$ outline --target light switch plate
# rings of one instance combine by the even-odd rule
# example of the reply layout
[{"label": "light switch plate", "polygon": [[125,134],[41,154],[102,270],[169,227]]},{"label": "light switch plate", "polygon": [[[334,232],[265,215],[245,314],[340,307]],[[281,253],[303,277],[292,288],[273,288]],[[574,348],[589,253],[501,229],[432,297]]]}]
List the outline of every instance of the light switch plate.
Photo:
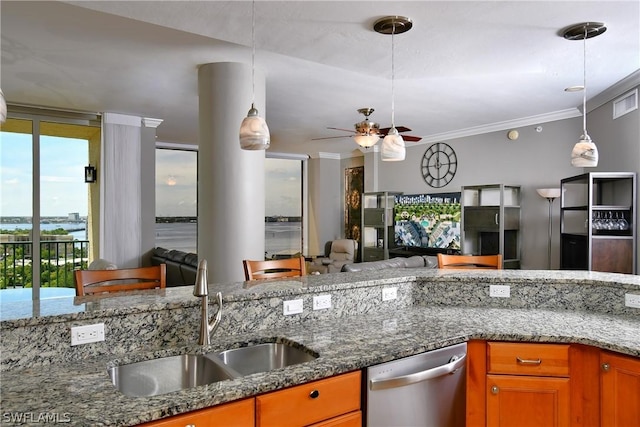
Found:
[{"label": "light switch plate", "polygon": [[288,315],[299,314],[303,312],[303,299],[296,299],[298,300],[294,300],[284,301],[283,306],[283,313],[284,315]]}]

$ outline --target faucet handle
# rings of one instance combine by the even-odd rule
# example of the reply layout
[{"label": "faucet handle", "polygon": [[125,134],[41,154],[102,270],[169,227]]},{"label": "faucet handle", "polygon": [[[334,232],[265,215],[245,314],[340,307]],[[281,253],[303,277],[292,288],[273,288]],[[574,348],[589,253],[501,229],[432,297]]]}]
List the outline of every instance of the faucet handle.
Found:
[{"label": "faucet handle", "polygon": [[216,296],[216,300],[218,307],[217,313],[216,313],[214,321],[208,325],[210,335],[211,334],[215,332],[215,331],[218,327],[221,321],[222,315],[222,306],[223,308],[222,293],[217,291]]},{"label": "faucet handle", "polygon": [[198,297],[207,296],[208,294],[208,276],[207,261],[203,258],[198,265],[197,274],[194,286],[193,295]]}]

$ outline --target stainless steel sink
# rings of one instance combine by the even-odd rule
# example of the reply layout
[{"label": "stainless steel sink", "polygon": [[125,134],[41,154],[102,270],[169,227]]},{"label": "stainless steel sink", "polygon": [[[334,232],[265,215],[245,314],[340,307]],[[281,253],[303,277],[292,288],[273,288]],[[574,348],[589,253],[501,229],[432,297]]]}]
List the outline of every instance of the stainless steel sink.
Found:
[{"label": "stainless steel sink", "polygon": [[186,354],[176,356],[160,358],[118,366],[109,369],[109,374],[114,386],[124,394],[130,396],[153,396],[212,383],[236,377],[218,363],[203,355],[194,355]]},{"label": "stainless steel sink", "polygon": [[263,343],[224,351],[213,354],[219,358],[228,366],[242,375],[246,375],[261,372],[266,372],[271,370],[311,361],[317,358],[317,356],[299,348],[283,343]]},{"label": "stainless steel sink", "polygon": [[153,396],[204,385],[235,378],[254,373],[268,371],[314,360],[318,356],[302,349],[283,343],[266,343],[205,354],[186,354],[154,359],[117,366],[108,369],[108,373],[115,387],[124,394],[130,396]]}]

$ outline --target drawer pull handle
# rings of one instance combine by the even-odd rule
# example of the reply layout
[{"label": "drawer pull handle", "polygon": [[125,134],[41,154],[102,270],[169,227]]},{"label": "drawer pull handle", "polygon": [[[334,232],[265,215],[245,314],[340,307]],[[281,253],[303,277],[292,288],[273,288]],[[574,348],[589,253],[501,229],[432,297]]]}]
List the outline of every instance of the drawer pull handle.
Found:
[{"label": "drawer pull handle", "polygon": [[603,363],[602,365],[602,369],[604,372],[608,372],[610,369],[610,365],[607,363]]},{"label": "drawer pull handle", "polygon": [[313,390],[310,394],[309,396],[313,399],[314,399],[318,398],[320,394],[318,390]]},{"label": "drawer pull handle", "polygon": [[494,385],[491,389],[491,393],[495,395],[498,394],[499,390],[499,388],[498,387]]},{"label": "drawer pull handle", "polygon": [[539,365],[543,362],[542,361],[540,358],[536,359],[523,359],[519,357],[516,357],[516,359],[517,363],[525,365]]}]

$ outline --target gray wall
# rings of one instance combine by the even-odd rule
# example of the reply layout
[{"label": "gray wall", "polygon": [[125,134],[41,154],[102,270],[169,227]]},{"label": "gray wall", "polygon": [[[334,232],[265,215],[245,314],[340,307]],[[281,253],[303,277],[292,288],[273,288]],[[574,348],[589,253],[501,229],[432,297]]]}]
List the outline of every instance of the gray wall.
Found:
[{"label": "gray wall", "polygon": [[307,255],[324,255],[324,246],[326,241],[333,240],[341,237],[340,228],[344,221],[342,192],[340,191],[341,185],[341,177],[344,173],[340,168],[340,160],[335,156],[326,156],[321,153],[319,158],[308,159],[308,207],[307,218],[309,243]]},{"label": "gray wall", "polygon": [[[599,164],[595,171],[612,172],[624,171],[640,173],[640,109],[635,110],[614,120],[613,115],[613,103],[615,99],[600,106],[589,113],[587,117],[587,129],[589,134],[598,147],[600,159]],[[640,250],[636,249],[637,256],[636,265],[640,267]],[[640,213],[636,210],[636,224],[640,224]],[[635,86],[635,89],[640,91],[640,86]]]},{"label": "gray wall", "polygon": [[[516,129],[520,133],[518,140],[512,141],[507,138],[507,131],[503,131],[444,141],[456,151],[458,166],[456,175],[447,186],[437,189],[428,186],[421,176],[421,162],[424,153],[431,144],[408,145],[406,159],[402,162],[381,163],[379,175],[380,190],[401,191],[408,194],[419,193],[458,192],[464,185],[505,184],[521,186],[522,194],[522,244],[522,269],[546,269],[548,237],[548,202],[537,194],[536,188],[559,187],[561,178],[582,174],[582,169],[573,168],[570,163],[571,150],[581,133],[581,118],[539,124],[543,130],[537,133],[535,125]],[[559,199],[553,205],[552,269],[559,268]]]}]

